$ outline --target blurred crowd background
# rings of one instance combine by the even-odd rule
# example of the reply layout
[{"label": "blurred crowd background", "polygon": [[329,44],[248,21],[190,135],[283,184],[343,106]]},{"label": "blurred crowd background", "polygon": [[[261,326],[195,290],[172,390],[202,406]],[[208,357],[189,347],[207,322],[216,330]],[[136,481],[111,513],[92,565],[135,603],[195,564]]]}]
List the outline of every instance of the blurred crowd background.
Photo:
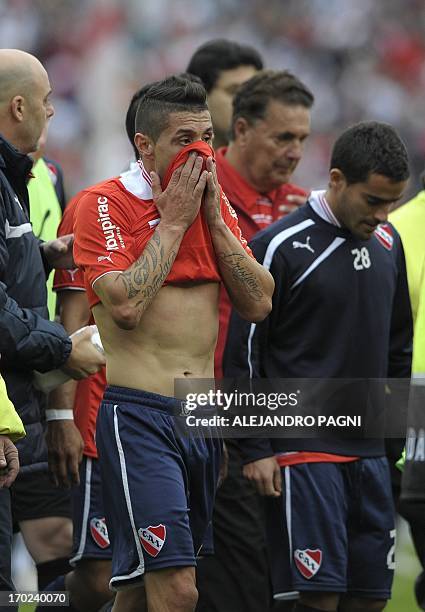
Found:
[{"label": "blurred crowd background", "polygon": [[147,82],[184,70],[193,51],[202,43],[211,38],[224,37],[253,45],[263,54],[267,67],[291,70],[311,88],[316,97],[311,135],[294,181],[308,189],[325,185],[330,147],[336,135],[349,124],[366,118],[391,122],[400,131],[407,144],[411,157],[412,179],[406,198],[419,188],[419,176],[425,165],[425,0],[219,0],[0,0],[0,46],[24,49],[34,54],[46,65],[54,91],[55,116],[50,126],[47,153],[63,165],[69,198],[82,187],[121,172],[131,155],[124,128],[124,115],[133,92]]}]

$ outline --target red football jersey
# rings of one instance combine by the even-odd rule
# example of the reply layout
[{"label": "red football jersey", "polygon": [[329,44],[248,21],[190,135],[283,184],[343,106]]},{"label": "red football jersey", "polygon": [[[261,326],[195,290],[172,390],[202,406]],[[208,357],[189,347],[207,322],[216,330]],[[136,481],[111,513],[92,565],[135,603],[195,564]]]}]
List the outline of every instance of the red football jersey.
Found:
[{"label": "red football jersey", "polygon": [[[108,180],[84,191],[76,210],[74,225],[74,258],[77,264],[84,272],[85,285],[91,308],[100,301],[93,288],[94,283],[105,274],[124,271],[138,259],[154,232],[156,226],[160,221],[160,216],[153,200],[150,178],[143,168],[134,168],[120,177]],[[179,249],[177,256],[164,284],[181,283],[192,281],[220,281],[221,277],[208,226],[201,211],[186,232]],[[239,228],[237,216],[223,193],[221,199],[221,213],[224,221],[250,256],[252,254]],[[188,153],[195,148],[199,148],[204,157],[203,143],[195,143],[184,148]],[[185,163],[181,151],[179,155],[180,163]]]},{"label": "red football jersey", "polygon": [[[81,434],[84,441],[84,454],[91,457],[97,458],[97,451],[95,443],[95,434],[97,414],[106,384],[106,371],[103,367],[98,373],[78,382],[74,403],[74,417],[75,423]],[[59,269],[55,271],[53,289],[57,291],[66,290],[84,291],[84,280],[82,271],[77,268],[72,270]],[[66,208],[57,232],[58,237],[72,233],[73,229],[75,209],[81,196],[81,192],[71,200]],[[91,315],[89,324],[93,324],[94,320]]]}]

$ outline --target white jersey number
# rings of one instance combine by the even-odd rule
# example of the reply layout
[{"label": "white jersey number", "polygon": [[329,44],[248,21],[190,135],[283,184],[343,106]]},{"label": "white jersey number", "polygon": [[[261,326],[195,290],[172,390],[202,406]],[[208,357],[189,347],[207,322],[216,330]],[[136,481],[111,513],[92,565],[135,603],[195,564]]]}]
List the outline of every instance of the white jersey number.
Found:
[{"label": "white jersey number", "polygon": [[357,271],[370,268],[371,264],[370,256],[367,247],[363,247],[360,249],[352,249],[351,252],[354,257],[353,265],[355,270]]},{"label": "white jersey number", "polygon": [[396,529],[394,529],[390,531],[390,538],[394,540],[394,542],[390,548],[387,555],[387,566],[389,570],[395,570],[395,547]]}]

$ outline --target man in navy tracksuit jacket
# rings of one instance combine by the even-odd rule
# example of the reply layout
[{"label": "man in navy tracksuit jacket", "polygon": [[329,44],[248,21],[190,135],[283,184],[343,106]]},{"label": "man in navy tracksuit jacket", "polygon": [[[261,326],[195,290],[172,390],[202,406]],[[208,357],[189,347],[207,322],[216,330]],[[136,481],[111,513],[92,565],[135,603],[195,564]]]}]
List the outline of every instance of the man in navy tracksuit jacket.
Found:
[{"label": "man in navy tracksuit jacket", "polygon": [[[270,378],[363,379],[410,376],[412,329],[411,313],[403,251],[400,238],[392,226],[386,222],[390,206],[401,197],[409,173],[406,149],[394,130],[388,125],[371,122],[355,125],[341,135],[332,151],[329,190],[313,192],[305,206],[258,234],[251,243],[254,255],[272,274],[276,284],[272,312],[263,323],[249,325],[233,314],[225,357],[225,376]],[[267,525],[275,597],[290,598],[300,593],[296,611],[329,610],[382,610],[390,594],[393,569],[394,522],[390,480],[383,439],[365,438],[360,440],[335,438],[281,439],[248,439],[240,441],[245,464],[244,473],[267,498]]]}]

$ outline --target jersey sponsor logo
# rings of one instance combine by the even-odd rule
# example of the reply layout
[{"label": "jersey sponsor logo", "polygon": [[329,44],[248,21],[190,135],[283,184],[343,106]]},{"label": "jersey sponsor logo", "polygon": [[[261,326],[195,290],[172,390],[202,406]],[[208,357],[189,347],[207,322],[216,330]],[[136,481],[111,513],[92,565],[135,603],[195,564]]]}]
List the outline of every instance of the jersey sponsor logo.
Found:
[{"label": "jersey sponsor logo", "polygon": [[110,544],[105,518],[103,517],[101,518],[95,517],[90,520],[90,532],[94,541],[99,547],[103,549],[107,548]]},{"label": "jersey sponsor logo", "polygon": [[99,216],[97,220],[100,224],[105,238],[106,251],[112,251],[120,249],[118,242],[120,243],[121,248],[125,249],[125,243],[121,235],[120,228],[112,223],[109,212],[108,198],[101,196],[97,199],[98,205],[98,212]]},{"label": "jersey sponsor logo", "polygon": [[292,244],[294,249],[301,248],[303,248],[308,250],[313,253],[315,252],[313,248],[311,247],[310,242],[310,236],[308,236],[305,243],[298,241],[293,241],[293,243]]},{"label": "jersey sponsor logo", "polygon": [[233,218],[238,219],[237,215],[234,209],[231,205],[227,197],[223,192],[222,195],[222,196],[225,203],[228,209],[228,211]]},{"label": "jersey sponsor logo", "polygon": [[163,547],[165,542],[166,536],[166,527],[162,524],[155,526],[149,526],[145,528],[139,528],[138,533],[141,543],[146,552],[152,557],[156,557],[159,553]]},{"label": "jersey sponsor logo", "polygon": [[322,560],[322,551],[319,549],[306,549],[302,550],[298,549],[294,551],[294,560],[297,568],[303,577],[309,580],[310,579],[317,574],[321,566]]},{"label": "jersey sponsor logo", "polygon": [[374,235],[378,240],[387,250],[391,250],[394,242],[393,231],[391,226],[387,224],[380,224],[375,230]]}]

